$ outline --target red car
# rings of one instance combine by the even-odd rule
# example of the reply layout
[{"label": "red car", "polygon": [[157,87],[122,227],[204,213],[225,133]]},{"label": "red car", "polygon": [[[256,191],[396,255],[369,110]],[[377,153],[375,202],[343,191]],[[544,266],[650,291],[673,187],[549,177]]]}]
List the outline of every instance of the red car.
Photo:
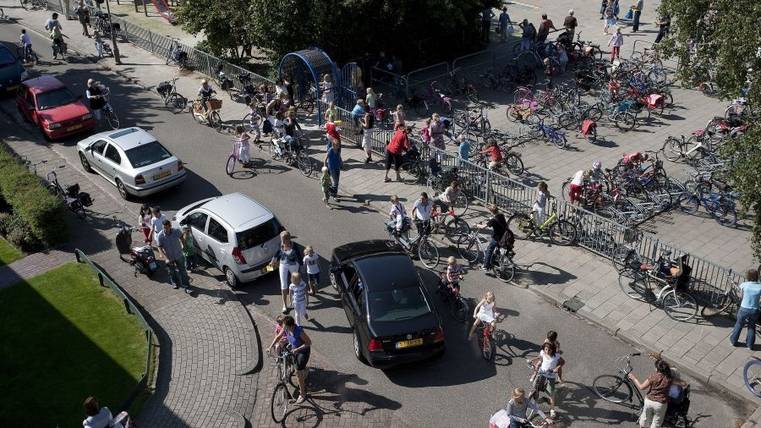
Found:
[{"label": "red car", "polygon": [[16,97],[16,104],[22,116],[26,120],[38,125],[45,137],[51,139],[60,139],[78,133],[93,129],[97,124],[92,112],[82,99],[74,95],[61,81],[51,76],[43,75],[43,76],[22,82]]}]

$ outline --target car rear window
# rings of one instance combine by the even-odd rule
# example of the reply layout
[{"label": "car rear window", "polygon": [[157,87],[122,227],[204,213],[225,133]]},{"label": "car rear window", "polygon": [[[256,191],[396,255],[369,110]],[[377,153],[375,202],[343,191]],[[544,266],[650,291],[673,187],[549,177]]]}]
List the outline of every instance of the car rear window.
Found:
[{"label": "car rear window", "polygon": [[409,287],[396,289],[372,292],[369,293],[369,313],[372,320],[378,322],[394,322],[405,321],[429,314],[431,311],[419,287]]},{"label": "car rear window", "polygon": [[0,48],[0,66],[5,66],[13,64],[15,64],[17,60],[16,59],[11,53],[8,49],[4,49]]},{"label": "car rear window", "polygon": [[44,110],[49,109],[73,103],[77,100],[72,93],[66,88],[61,88],[38,94],[37,98],[38,110]]},{"label": "car rear window", "polygon": [[131,164],[134,168],[138,168],[150,165],[162,161],[171,157],[172,156],[159,142],[155,141],[135,147],[126,151],[126,154]]},{"label": "car rear window", "polygon": [[275,217],[255,227],[242,232],[237,233],[237,237],[238,247],[244,250],[260,245],[278,236],[283,229]]}]

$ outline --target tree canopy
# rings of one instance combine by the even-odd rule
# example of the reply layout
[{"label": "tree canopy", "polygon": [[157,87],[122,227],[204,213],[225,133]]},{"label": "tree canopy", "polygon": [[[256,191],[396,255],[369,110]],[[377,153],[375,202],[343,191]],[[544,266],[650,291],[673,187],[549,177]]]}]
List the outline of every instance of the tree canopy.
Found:
[{"label": "tree canopy", "polygon": [[758,27],[761,17],[761,3],[757,0],[663,0],[659,9],[662,14],[668,14],[671,18],[670,36],[664,40],[661,47],[665,54],[678,58],[681,66],[678,71],[679,80],[693,84],[699,82],[714,81],[721,98],[732,99],[740,95],[743,88],[749,89],[746,97],[753,107],[756,117],[750,124],[748,131],[740,138],[734,139],[722,147],[722,153],[730,162],[729,179],[735,190],[739,191],[741,204],[755,212],[752,239],[754,253],[757,259],[761,259],[761,127],[757,124],[761,103],[761,34]]},{"label": "tree canopy", "polygon": [[499,0],[196,0],[183,2],[178,9],[178,19],[184,29],[194,34],[203,31],[208,40],[208,48],[215,54],[238,53],[238,48],[253,45],[265,50],[275,60],[287,53],[313,46],[323,48],[336,61],[343,62],[381,51],[400,57],[407,66],[419,66],[453,58],[479,49],[480,13],[485,6],[498,6]]}]

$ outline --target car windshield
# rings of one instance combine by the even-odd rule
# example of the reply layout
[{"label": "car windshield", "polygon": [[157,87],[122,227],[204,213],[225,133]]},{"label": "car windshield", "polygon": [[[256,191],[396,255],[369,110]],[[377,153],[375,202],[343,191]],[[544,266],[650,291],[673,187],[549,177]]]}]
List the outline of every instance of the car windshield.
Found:
[{"label": "car windshield", "polygon": [[126,151],[126,154],[133,168],[139,168],[153,164],[169,158],[172,156],[159,142],[153,140],[153,142],[141,145],[133,148]]},{"label": "car windshield", "polygon": [[372,292],[369,293],[369,314],[372,320],[378,322],[398,322],[412,319],[429,314],[431,311],[419,287],[409,287],[405,288]]},{"label": "car windshield", "polygon": [[37,95],[38,110],[44,110],[53,108],[73,103],[76,100],[73,94],[66,88],[60,88],[47,92],[41,93]]},{"label": "car windshield", "polygon": [[242,232],[236,233],[238,245],[241,250],[245,250],[264,243],[278,236],[278,235],[283,229],[275,217],[262,224]]},{"label": "car windshield", "polygon": [[17,60],[9,50],[0,48],[0,67],[3,67],[9,65],[15,64]]}]

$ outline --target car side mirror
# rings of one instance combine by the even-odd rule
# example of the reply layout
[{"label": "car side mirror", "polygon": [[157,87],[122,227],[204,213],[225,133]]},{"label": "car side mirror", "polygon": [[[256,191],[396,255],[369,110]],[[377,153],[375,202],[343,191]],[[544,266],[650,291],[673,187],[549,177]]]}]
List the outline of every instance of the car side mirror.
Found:
[{"label": "car side mirror", "polygon": [[183,226],[188,224],[189,222],[187,218],[184,219],[179,222],[180,225],[184,225]]},{"label": "car side mirror", "polygon": [[340,273],[342,270],[343,269],[339,266],[335,266],[331,265],[330,270],[331,273],[336,274]]}]

